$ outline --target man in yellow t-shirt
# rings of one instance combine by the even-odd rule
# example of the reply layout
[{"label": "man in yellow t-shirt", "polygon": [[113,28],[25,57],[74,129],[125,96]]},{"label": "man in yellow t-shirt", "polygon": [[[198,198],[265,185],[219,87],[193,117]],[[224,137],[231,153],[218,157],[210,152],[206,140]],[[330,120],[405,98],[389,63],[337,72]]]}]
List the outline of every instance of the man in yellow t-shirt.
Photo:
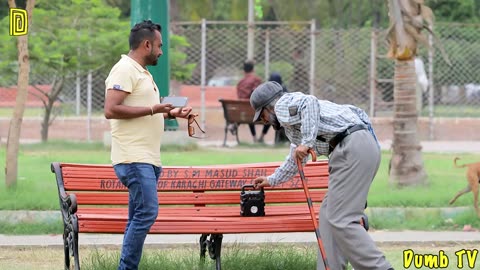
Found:
[{"label": "man in yellow t-shirt", "polygon": [[106,93],[104,109],[105,117],[110,120],[112,140],[111,157],[115,172],[119,180],[129,189],[129,206],[128,217],[118,270],[131,269],[138,269],[145,239],[158,214],[158,205],[157,182],[162,169],[160,152],[161,140],[164,128],[164,118],[187,117],[191,111],[191,107],[175,108],[170,104],[160,104],[159,91],[151,75],[145,67],[149,65],[156,65],[159,58],[162,54],[162,48],[161,26],[148,20],[137,24],[131,29],[129,39],[130,51],[119,60],[113,67],[106,81]]}]

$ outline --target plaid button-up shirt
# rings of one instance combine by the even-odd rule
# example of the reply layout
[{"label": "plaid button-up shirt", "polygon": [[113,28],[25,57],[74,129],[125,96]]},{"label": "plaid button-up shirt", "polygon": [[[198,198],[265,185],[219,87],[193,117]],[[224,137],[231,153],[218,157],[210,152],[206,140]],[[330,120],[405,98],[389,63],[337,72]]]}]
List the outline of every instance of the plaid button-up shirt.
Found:
[{"label": "plaid button-up shirt", "polygon": [[[284,127],[286,135],[291,142],[290,151],[283,164],[271,175],[267,177],[270,185],[274,186],[287,181],[297,174],[298,170],[294,157],[294,150],[299,145],[304,145],[315,150],[318,155],[323,155],[328,156],[329,152],[329,146],[327,142],[337,134],[356,124],[363,124],[367,126],[372,135],[376,138],[367,115],[363,110],[352,105],[340,105],[324,100],[320,100],[311,95],[306,95],[300,92],[285,93],[277,102],[275,106],[275,112],[279,122]],[[316,139],[319,134],[327,141],[325,142]],[[305,158],[304,163],[308,160]]]}]

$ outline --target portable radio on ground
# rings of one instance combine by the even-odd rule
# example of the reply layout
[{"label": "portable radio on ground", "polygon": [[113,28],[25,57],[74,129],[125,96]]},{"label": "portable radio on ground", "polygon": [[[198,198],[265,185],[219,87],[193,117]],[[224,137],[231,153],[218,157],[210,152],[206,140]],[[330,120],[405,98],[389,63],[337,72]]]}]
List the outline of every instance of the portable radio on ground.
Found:
[{"label": "portable radio on ground", "polygon": [[254,189],[254,185],[243,185],[241,191],[240,198],[241,202],[240,204],[241,208],[240,215],[243,216],[265,216],[265,195],[263,187],[259,190],[253,190],[247,191],[244,189],[249,188]]}]

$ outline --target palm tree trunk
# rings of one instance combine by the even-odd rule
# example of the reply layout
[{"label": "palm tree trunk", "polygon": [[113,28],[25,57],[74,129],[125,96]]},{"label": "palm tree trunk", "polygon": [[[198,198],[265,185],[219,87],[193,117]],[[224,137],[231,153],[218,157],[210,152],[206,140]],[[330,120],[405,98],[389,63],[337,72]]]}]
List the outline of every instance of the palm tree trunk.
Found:
[{"label": "palm tree trunk", "polygon": [[421,148],[418,138],[417,131],[417,119],[416,96],[416,80],[414,59],[405,61],[395,60],[394,90],[394,110],[393,129],[394,133],[392,146],[393,150],[392,157],[390,161],[390,183],[399,186],[406,186],[422,184],[426,183],[427,176],[424,169]]}]

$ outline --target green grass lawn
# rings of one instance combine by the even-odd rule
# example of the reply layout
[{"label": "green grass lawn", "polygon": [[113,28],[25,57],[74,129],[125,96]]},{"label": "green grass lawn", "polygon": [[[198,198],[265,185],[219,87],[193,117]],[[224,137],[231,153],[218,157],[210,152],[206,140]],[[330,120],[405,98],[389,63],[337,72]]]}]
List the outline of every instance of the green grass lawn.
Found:
[{"label": "green grass lawn", "polygon": [[[480,117],[480,107],[476,105],[434,105],[434,116],[437,117]],[[75,110],[74,104],[63,104],[57,108],[61,113],[61,115],[66,117],[73,116],[77,116]],[[24,117],[42,117],[44,113],[44,107],[27,107],[24,113]],[[0,117],[11,117],[13,112],[13,108],[0,108]],[[428,106],[423,106],[421,113],[422,117],[429,117],[429,110]],[[103,110],[92,112],[93,116],[103,116]],[[84,108],[80,113],[81,115],[86,116],[86,112]],[[366,105],[362,107],[368,107]]]},{"label": "green grass lawn", "polygon": [[[63,104],[60,106],[54,108],[56,114],[58,111],[62,116],[66,117],[77,116],[75,110],[74,104]],[[43,117],[45,110],[43,107],[26,107],[23,116],[26,117]],[[13,111],[13,107],[6,108],[0,108],[0,117],[12,117]],[[99,111],[93,111],[92,114],[94,116],[103,116],[103,110]],[[86,117],[87,113],[85,108],[80,112],[81,116]]]},{"label": "green grass lawn", "polygon": [[[392,206],[440,207],[449,206],[448,201],[454,196],[456,192],[466,187],[467,182],[465,176],[465,169],[454,168],[453,163],[453,158],[457,156],[461,157],[459,164],[472,162],[480,160],[480,155],[468,154],[446,154],[424,153],[423,158],[426,171],[428,175],[428,182],[427,186],[421,186],[409,187],[398,189],[389,185],[388,176],[388,164],[391,155],[385,152],[382,156],[382,161],[379,170],[371,188],[368,201],[369,206],[387,207]],[[455,203],[455,206],[466,205],[472,205],[473,201],[471,194],[466,194],[458,199]]]},{"label": "green grass lawn", "polygon": [[[54,175],[50,170],[50,164],[55,161],[81,163],[110,164],[109,150],[99,143],[50,142],[45,144],[22,145],[19,154],[18,181],[16,189],[5,189],[5,175],[0,173],[0,210],[59,210],[58,193]],[[384,152],[378,173],[372,185],[368,199],[369,208],[378,207],[449,207],[448,202],[458,191],[466,186],[465,173],[464,169],[453,168],[453,154],[424,153],[423,156],[428,177],[428,185],[398,189],[390,185],[388,179],[388,164],[390,157],[390,152]],[[175,146],[165,146],[162,151],[162,160],[164,165],[206,165],[282,161],[289,149],[276,147],[243,145],[235,148],[214,148],[202,149],[193,144],[181,147]],[[476,227],[480,226],[480,220],[474,216],[473,207],[471,213],[466,213],[456,217],[452,224],[438,218],[431,219],[425,218],[411,219],[401,224],[395,219],[372,217],[371,224],[376,229],[461,229],[465,223]],[[0,222],[0,231],[19,234],[40,233],[44,231],[52,233],[61,231],[61,221],[57,223],[29,225],[30,224],[12,224]],[[454,206],[466,206],[471,207],[473,203],[472,194],[467,194],[458,199]],[[480,159],[480,155],[468,154],[462,154],[460,163],[471,162]],[[0,164],[5,165],[5,146],[0,148]]]},{"label": "green grass lawn", "polygon": [[[81,163],[95,163],[106,164],[110,162],[110,151],[98,143],[51,142],[46,144],[40,144],[22,145],[19,156],[17,189],[5,189],[5,175],[0,173],[0,210],[30,209],[35,210],[50,210],[58,208],[58,197],[55,179],[50,170],[50,164],[55,161]],[[457,191],[465,187],[466,183],[464,170],[454,168],[452,162],[455,155],[451,154],[444,154],[424,153],[425,168],[429,177],[427,186],[420,186],[398,189],[391,186],[388,181],[388,162],[391,154],[384,151],[378,173],[372,185],[368,200],[369,206],[382,207],[401,206],[434,207],[448,206],[448,202]],[[193,146],[177,147],[167,146],[162,152],[162,160],[164,165],[203,165],[282,161],[287,153],[288,148],[263,147],[247,148],[249,147],[203,149]],[[472,205],[472,195],[468,194],[459,198],[455,206]],[[465,162],[471,162],[480,159],[480,155],[462,154],[460,163]],[[0,149],[0,164],[5,165],[5,149],[3,145]]]},{"label": "green grass lawn", "polygon": [[[314,244],[271,243],[255,244],[236,243],[222,245],[222,269],[235,270],[251,269],[256,270],[311,270],[316,269],[318,247]],[[378,247],[395,269],[440,269],[440,263],[436,265],[434,260],[430,260],[426,263],[421,260],[411,261],[412,255],[438,255],[440,251],[444,251],[444,257],[441,269],[459,269],[458,263],[462,263],[464,269],[472,269],[468,264],[467,254],[462,256],[461,262],[455,252],[463,250],[478,250],[478,243],[467,243],[390,244],[378,243]],[[169,269],[174,270],[215,270],[215,262],[207,256],[203,265],[199,260],[199,248],[195,245],[178,245],[180,246],[158,247],[145,246],[143,256],[139,268],[143,270]],[[41,247],[0,248],[0,252],[5,263],[0,263],[0,270],[9,270],[14,269],[19,270],[34,269],[43,270],[60,269],[63,264],[63,252],[62,248]],[[80,246],[81,269],[90,270],[112,270],[117,269],[120,255],[120,247]],[[474,265],[473,270],[480,263],[477,257],[472,257]],[[418,265],[422,261],[422,266]]]},{"label": "green grass lawn", "polygon": [[[222,269],[237,270],[249,269],[262,270],[279,270],[316,269],[318,248],[315,244],[307,245],[289,245],[274,243],[275,244],[247,245],[227,245],[222,251]],[[464,268],[470,269],[478,265],[478,259],[474,256],[470,261],[473,265],[468,265],[467,254],[460,259],[454,254],[461,250],[477,250],[474,243],[461,246],[444,244],[439,246],[433,245],[415,245],[398,246],[386,245],[378,247],[395,269],[458,269],[461,262]],[[215,269],[214,261],[210,260],[207,255],[205,265],[199,264],[198,250],[194,248],[174,249],[160,251],[154,251],[147,249],[140,265],[140,269]],[[84,260],[82,269],[108,270],[117,268],[119,257],[119,252],[110,250],[107,254],[103,251],[94,251]],[[413,260],[413,255],[438,255],[441,250],[444,255],[441,263],[433,260],[424,261],[419,259]],[[348,269],[353,269],[349,264]]]},{"label": "green grass lawn", "polygon": [[[64,142],[52,142],[45,144],[22,145],[19,155],[17,189],[5,189],[5,175],[0,173],[0,206],[0,210],[14,210],[18,209],[41,210],[58,210],[58,194],[54,175],[50,170],[50,164],[55,161],[79,163],[110,164],[110,152],[100,143],[95,144]],[[162,162],[166,165],[205,165],[262,162],[271,161],[282,161],[288,149],[268,147],[260,151],[242,147],[238,149],[201,149],[188,145],[182,148],[166,146],[162,154]],[[5,146],[0,148],[0,163],[4,168],[5,160]]]},{"label": "green grass lawn", "polygon": [[[44,109],[42,108],[25,108],[24,115],[22,116],[27,117],[40,117],[43,115],[44,111]],[[0,117],[12,117],[13,113],[13,107],[11,108],[0,108]]]},{"label": "green grass lawn", "polygon": [[[435,105],[434,108],[434,112],[433,112],[435,117],[480,117],[480,107],[476,105]],[[421,115],[425,117],[429,116],[429,110],[428,106],[424,106],[422,109]]]}]

